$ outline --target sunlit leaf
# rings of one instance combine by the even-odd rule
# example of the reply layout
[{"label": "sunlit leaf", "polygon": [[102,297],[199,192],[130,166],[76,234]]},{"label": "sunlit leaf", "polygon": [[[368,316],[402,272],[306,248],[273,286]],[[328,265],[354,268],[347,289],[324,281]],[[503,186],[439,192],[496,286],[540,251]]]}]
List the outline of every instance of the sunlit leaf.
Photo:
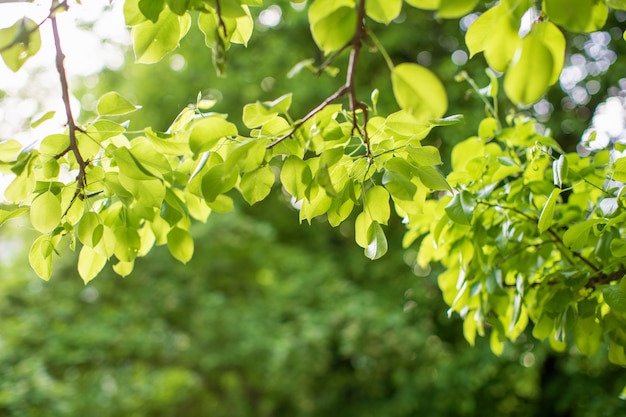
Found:
[{"label": "sunlit leaf", "polygon": [[83,246],[79,254],[78,261],[78,271],[85,284],[86,284],[98,275],[107,262],[107,258],[104,256],[98,253],[92,248],[88,246]]},{"label": "sunlit leaf", "polygon": [[48,233],[55,229],[60,223],[63,213],[60,200],[58,196],[49,191],[47,191],[35,198],[32,203],[30,209],[30,217],[31,223],[36,230],[42,233]]},{"label": "sunlit leaf", "polygon": [[446,93],[442,83],[431,71],[417,64],[409,63],[404,63],[395,67],[392,73],[392,78],[393,90],[396,100],[402,109],[406,110],[419,120],[424,120],[437,119],[441,117],[445,114],[448,105]]},{"label": "sunlit leaf", "polygon": [[98,114],[103,115],[122,115],[130,113],[136,111],[139,107],[134,105],[124,98],[117,92],[110,92],[103,95],[98,102],[96,107]]},{"label": "sunlit leaf", "polygon": [[553,220],[557,199],[560,194],[561,190],[556,187],[551,193],[543,208],[539,217],[538,224],[538,228],[540,233],[542,233],[551,227]]},{"label": "sunlit leaf", "polygon": [[192,238],[188,231],[175,227],[167,235],[167,245],[172,256],[182,263],[187,263],[192,258],[194,250],[194,243]]}]

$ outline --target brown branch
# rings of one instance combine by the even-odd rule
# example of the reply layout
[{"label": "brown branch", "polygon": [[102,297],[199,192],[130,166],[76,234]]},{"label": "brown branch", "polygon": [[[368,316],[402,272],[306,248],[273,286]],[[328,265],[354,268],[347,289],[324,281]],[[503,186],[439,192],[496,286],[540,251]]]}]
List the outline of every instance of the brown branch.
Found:
[{"label": "brown branch", "polygon": [[[350,55],[346,73],[346,82],[338,89],[301,119],[293,125],[292,129],[286,134],[280,137],[265,148],[270,149],[287,139],[293,136],[293,134],[309,120],[333,102],[347,94],[349,98],[352,115],[352,135],[356,130],[361,135],[366,146],[368,161],[371,161],[372,154],[366,128],[368,118],[366,105],[357,99],[355,86],[356,70],[363,39],[367,35],[365,24],[365,0],[359,0],[357,11],[357,21],[354,35],[348,43],[342,47],[327,60],[323,63],[321,68],[325,68],[346,48],[350,47]],[[363,130],[359,127],[357,113],[360,108],[364,113],[364,119]]]},{"label": "brown branch", "polygon": [[216,12],[218,20],[218,27],[222,29],[224,38],[228,38],[228,33],[227,28],[223,19],[221,11],[221,7],[220,0],[215,0],[216,6]]},{"label": "brown branch", "polygon": [[56,54],[55,64],[58,72],[61,86],[63,103],[65,108],[69,133],[69,145],[67,149],[56,157],[61,157],[71,150],[77,162],[79,171],[76,178],[77,184],[77,189],[70,203],[70,207],[83,191],[86,186],[86,169],[89,164],[82,156],[79,149],[76,133],[82,131],[76,124],[75,120],[72,114],[68,82],[64,64],[65,55],[62,50],[55,12],[61,4],[67,7],[66,1],[59,4],[54,0],[51,10],[49,18],[51,22]]}]

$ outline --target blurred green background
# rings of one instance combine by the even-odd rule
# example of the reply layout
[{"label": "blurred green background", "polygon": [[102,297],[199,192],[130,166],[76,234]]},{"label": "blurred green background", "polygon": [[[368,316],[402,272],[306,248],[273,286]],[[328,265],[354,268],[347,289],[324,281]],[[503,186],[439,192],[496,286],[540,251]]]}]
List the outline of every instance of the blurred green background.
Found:
[{"label": "blurred green background", "polygon": [[[400,248],[403,226],[398,222],[389,225],[390,254],[372,263],[353,242],[351,226],[332,229],[322,221],[299,226],[296,212],[277,187],[273,198],[249,208],[239,200],[234,213],[212,215],[207,223],[193,226],[196,248],[193,260],[184,266],[174,261],[164,247],[137,261],[134,274],[123,280],[108,270],[86,287],[77,275],[72,257],[60,261],[51,282],[40,281],[25,263],[28,248],[20,247],[20,237],[29,232],[18,225],[0,230],[3,247],[0,286],[0,416],[209,416],[213,417],[362,416],[625,416],[626,402],[618,398],[626,380],[624,370],[607,363],[605,351],[587,359],[574,350],[560,355],[525,334],[500,357],[493,356],[484,338],[471,348],[463,338],[460,320],[448,316],[436,283],[437,266],[431,271],[414,271],[415,251]],[[143,105],[130,129],[151,125],[164,130],[182,108],[195,101],[198,93],[218,99],[213,111],[227,113],[239,124],[242,105],[257,100],[270,100],[292,90],[294,95],[293,117],[304,114],[343,83],[343,75],[316,77],[305,70],[290,80],[285,75],[299,60],[318,56],[306,26],[305,13],[280,1],[282,16],[277,27],[258,27],[248,49],[236,46],[230,51],[227,78],[217,78],[200,33],[193,28],[180,49],[155,66],[135,66],[130,55],[122,71],[105,71],[76,90],[77,97],[115,90]],[[465,113],[467,123],[436,131],[424,142],[441,146],[444,159],[452,145],[476,130],[472,124],[484,111],[481,102],[453,77],[464,69],[483,87],[487,81],[481,56],[457,66],[450,55],[463,49],[463,28],[457,21],[434,21],[431,14],[404,7],[404,24],[373,27],[395,62],[416,61],[432,67],[443,79],[450,97],[450,113]],[[602,87],[584,103],[567,104],[571,91],[554,87],[548,100],[554,104],[548,124],[565,147],[575,147],[595,108],[624,73],[624,60],[616,59],[603,74],[586,76],[578,86],[597,79]],[[381,89],[380,112],[395,110],[386,67],[380,55],[371,48],[359,66],[361,99],[367,100],[374,87]],[[570,55],[586,55],[585,40],[570,39]],[[612,39],[605,47],[620,56],[625,46]],[[621,15],[612,15],[609,27],[622,24]],[[83,99],[85,121],[93,103]]]}]

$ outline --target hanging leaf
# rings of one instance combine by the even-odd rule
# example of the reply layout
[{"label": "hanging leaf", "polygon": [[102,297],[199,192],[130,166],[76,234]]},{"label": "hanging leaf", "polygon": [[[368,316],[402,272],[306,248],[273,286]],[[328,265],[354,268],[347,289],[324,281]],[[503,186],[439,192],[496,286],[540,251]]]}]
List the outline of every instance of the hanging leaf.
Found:
[{"label": "hanging leaf", "polygon": [[373,221],[369,227],[367,231],[367,245],[364,251],[365,252],[365,256],[372,260],[375,260],[380,258],[386,254],[388,249],[388,245],[386,237],[382,228],[377,221]]},{"label": "hanging leaf", "polygon": [[553,220],[557,199],[560,194],[561,190],[556,187],[551,193],[543,208],[538,221],[538,228],[540,233],[542,233],[551,227]]},{"label": "hanging leaf", "polygon": [[399,106],[410,113],[420,121],[427,121],[431,119],[439,119],[445,114],[448,105],[446,93],[443,85],[436,75],[426,68],[416,64],[410,63],[405,63],[397,66],[393,69],[392,76],[392,82],[394,95]]},{"label": "hanging leaf", "polygon": [[98,253],[92,248],[88,246],[83,246],[79,254],[78,263],[78,271],[85,284],[86,284],[98,275],[105,265],[107,261],[106,257]]},{"label": "hanging leaf", "polygon": [[30,217],[31,223],[36,230],[42,233],[49,233],[55,229],[60,223],[63,213],[59,197],[50,191],[46,191],[34,199],[30,208]]},{"label": "hanging leaf", "polygon": [[169,250],[173,257],[182,263],[185,264],[192,258],[194,250],[194,243],[192,238],[188,231],[182,229],[175,226],[167,235],[167,245]]}]

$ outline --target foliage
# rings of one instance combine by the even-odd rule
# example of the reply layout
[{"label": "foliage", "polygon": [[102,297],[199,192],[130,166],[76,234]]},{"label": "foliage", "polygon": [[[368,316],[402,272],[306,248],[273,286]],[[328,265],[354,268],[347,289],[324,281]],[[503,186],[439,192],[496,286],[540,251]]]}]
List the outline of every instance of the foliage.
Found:
[{"label": "foliage", "polygon": [[[584,354],[593,354],[606,339],[611,362],[626,365],[624,325],[626,310],[624,273],[622,181],[626,178],[624,161],[604,149],[586,156],[565,152],[547,131],[521,111],[502,117],[497,106],[504,94],[520,110],[537,102],[560,77],[567,43],[563,32],[590,32],[602,28],[611,9],[626,9],[622,1],[580,0],[581,8],[567,7],[559,0],[544,0],[538,8],[534,2],[506,0],[490,5],[468,29],[465,40],[471,55],[484,53],[490,84],[480,90],[473,79],[461,73],[484,102],[485,110],[477,134],[457,144],[451,154],[452,171],[445,178],[437,168],[443,161],[436,147],[421,144],[434,127],[446,127],[461,121],[462,115],[447,115],[448,101],[443,83],[430,69],[412,62],[394,63],[372,29],[376,22],[388,26],[401,14],[402,1],[316,0],[306,12],[312,36],[325,57],[313,70],[326,71],[346,53],[345,82],[300,118],[291,112],[292,94],[244,105],[241,116],[248,134],[222,114],[203,112],[199,102],[183,110],[165,132],[148,126],[139,134],[127,130],[122,121],[137,107],[114,91],[99,98],[96,118],[79,126],[72,115],[56,17],[68,4],[54,0],[49,15],[57,50],[56,62],[68,120],[67,132],[43,138],[38,149],[23,149],[15,140],[1,143],[0,159],[15,178],[4,194],[14,204],[3,209],[2,221],[28,213],[33,227],[40,233],[29,251],[30,264],[41,278],[51,278],[53,257],[66,245],[79,250],[77,272],[88,283],[112,260],[114,271],[123,277],[131,273],[138,258],[165,244],[174,258],[187,264],[195,251],[190,231],[192,220],[205,221],[211,212],[232,211],[234,189],[251,205],[267,198],[277,180],[298,207],[301,222],[324,216],[332,227],[353,222],[355,239],[369,259],[378,259],[389,251],[385,228],[395,214],[406,223],[405,247],[421,239],[417,259],[421,267],[438,260],[446,269],[438,280],[450,309],[464,317],[464,334],[470,343],[489,326],[491,348],[502,353],[504,339],[517,339],[532,321],[534,337],[548,338],[557,350],[573,344]],[[247,44],[252,34],[251,6],[260,6],[260,1],[208,0],[125,1],[126,23],[131,26],[136,62],[153,64],[179,45],[195,18],[220,74],[226,70],[226,58],[232,43]],[[363,101],[356,77],[362,49],[367,43],[377,48],[388,67],[392,93],[400,109],[389,114],[376,112],[380,91],[366,92],[370,102]],[[37,50],[39,26],[25,21],[2,31],[0,50],[8,67],[16,69]],[[437,18],[456,19],[476,9],[478,1],[433,2],[406,0],[407,5],[434,11]],[[306,61],[297,67],[303,69],[316,61]]]},{"label": "foliage", "polygon": [[[402,251],[392,250],[384,259],[370,263],[354,245],[345,245],[338,231],[320,224],[293,226],[293,210],[276,198],[262,203],[263,214],[251,217],[239,211],[211,218],[207,225],[191,228],[202,256],[195,256],[185,267],[172,260],[163,246],[139,260],[132,279],[122,280],[109,270],[85,287],[76,274],[72,253],[57,268],[58,278],[47,282],[34,279],[19,258],[1,266],[0,315],[3,325],[0,355],[0,413],[4,416],[39,415],[72,417],[95,413],[99,416],[230,416],[321,416],[338,413],[348,416],[409,416],[419,414],[434,416],[559,416],[623,415],[626,404],[616,397],[625,381],[621,371],[609,365],[605,354],[596,354],[590,360],[580,355],[552,356],[546,347],[523,334],[519,344],[508,346],[500,358],[492,355],[485,340],[470,349],[463,339],[460,319],[448,319],[434,279],[416,280],[404,264]],[[391,225],[391,237],[402,232],[402,224]]]}]

